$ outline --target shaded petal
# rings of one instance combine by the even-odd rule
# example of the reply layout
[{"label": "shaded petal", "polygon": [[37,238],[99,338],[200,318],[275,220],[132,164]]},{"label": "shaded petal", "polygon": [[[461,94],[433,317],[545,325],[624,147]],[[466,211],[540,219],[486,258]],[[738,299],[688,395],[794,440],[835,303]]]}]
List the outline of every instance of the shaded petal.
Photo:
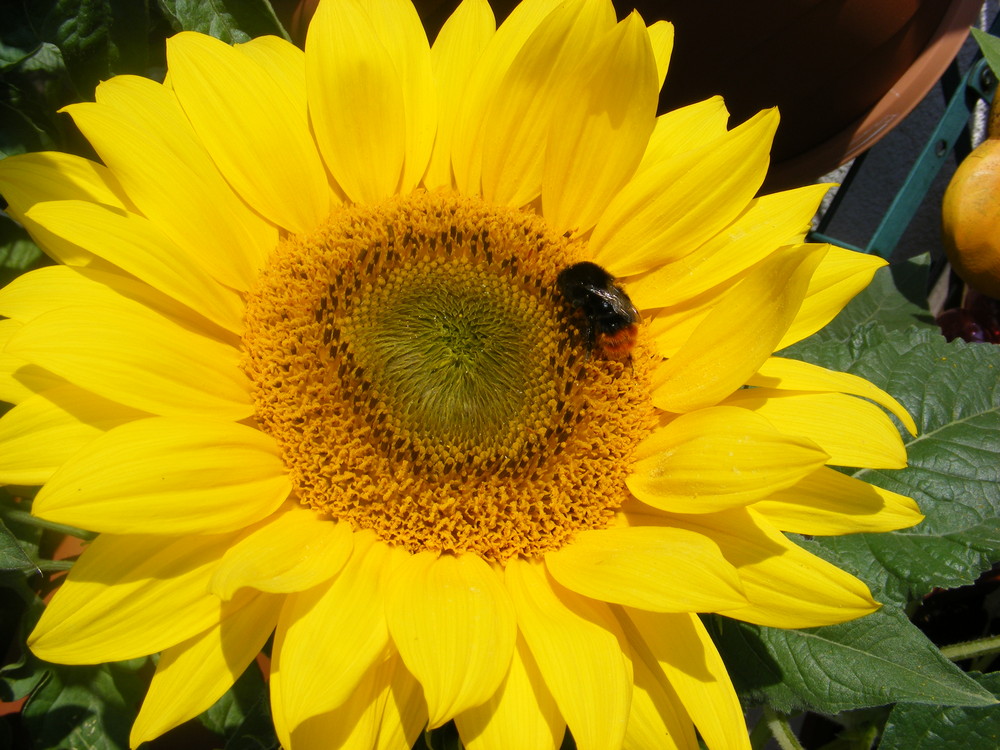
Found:
[{"label": "shaded petal", "polygon": [[863,532],[883,532],[912,527],[924,518],[915,502],[910,498],[870,484],[832,469],[824,467],[789,488],[775,493],[766,499],[753,505],[753,510],[777,528],[785,531],[813,535],[836,535]]},{"label": "shaded petal", "polygon": [[425,552],[410,556],[394,574],[386,594],[386,617],[391,636],[407,668],[421,683],[428,706],[431,728],[436,727],[469,708],[482,704],[494,694],[509,668],[516,635],[516,626],[513,607],[496,571],[475,554],[446,555]]},{"label": "shaded petal", "polygon": [[72,456],[108,430],[129,421],[149,416],[144,413],[102,398],[70,384],[62,384],[31,396],[12,409],[0,419],[0,484],[37,485],[45,483],[58,468]]},{"label": "shaded petal", "polygon": [[784,348],[814,333],[829,323],[846,305],[849,301],[870,283],[876,270],[888,263],[877,256],[857,252],[831,245],[828,253],[812,278],[805,298],[795,320],[782,339],[776,350]]},{"label": "shaded petal", "polygon": [[440,29],[431,50],[431,62],[438,99],[438,125],[432,153],[423,182],[428,188],[453,186],[451,160],[454,134],[465,96],[467,82],[485,48],[495,32],[495,18],[487,0],[464,0]]},{"label": "shaded petal", "polygon": [[238,537],[236,532],[222,535],[198,535],[176,538],[148,535],[117,536],[104,534],[96,538],[75,564],[49,604],[28,640],[29,647],[40,659],[66,664],[91,664],[128,659],[151,654],[177,644],[218,624],[222,613],[222,600],[208,592],[208,581],[223,552]]},{"label": "shaded petal", "polygon": [[0,400],[17,405],[38,393],[66,384],[65,380],[39,367],[27,363],[23,360],[8,354],[4,351],[8,341],[24,326],[21,321],[9,320],[0,320]]},{"label": "shaded petal", "polygon": [[246,586],[270,593],[289,593],[309,589],[335,576],[351,554],[354,534],[349,524],[322,517],[292,500],[285,511],[278,514],[242,539],[228,550],[212,579],[211,590],[224,599],[231,599],[238,590]]},{"label": "shaded petal", "polygon": [[471,708],[456,717],[455,721],[464,746],[470,750],[555,750],[560,747],[566,726],[522,636],[518,635],[510,670],[494,696],[483,705]]},{"label": "shaded petal", "polygon": [[865,584],[850,574],[793,544],[758,514],[749,509],[737,509],[716,514],[695,516],[665,516],[656,522],[700,532],[716,541],[725,556],[737,569],[750,605],[719,612],[726,616],[756,624],[784,628],[805,628],[844,622],[870,613],[879,607]]},{"label": "shaded petal", "polygon": [[483,126],[482,193],[488,202],[514,206],[527,204],[540,195],[547,144],[554,117],[561,122],[566,118],[560,104],[569,94],[562,90],[571,86],[574,94],[578,94],[577,81],[570,75],[600,37],[615,25],[614,8],[605,0],[584,0],[562,5],[547,16],[520,50],[497,89]]},{"label": "shaded petal", "polygon": [[495,95],[496,90],[513,61],[525,43],[546,16],[561,4],[562,0],[526,0],[517,5],[486,45],[467,81],[459,111],[456,117],[452,149],[452,167],[458,191],[468,195],[479,195],[484,141],[483,134],[487,111]]},{"label": "shaded petal", "polygon": [[98,437],[57,470],[48,483],[38,492],[32,511],[48,520],[102,532],[171,534],[218,533],[240,529],[271,514],[288,495],[292,487],[272,438],[248,426],[202,419],[155,417],[125,423]]},{"label": "shaded petal", "polygon": [[752,410],[764,417],[784,434],[805,437],[812,441],[829,455],[828,463],[840,466],[898,469],[906,467],[906,450],[896,427],[882,409],[871,403],[856,397],[839,393],[802,393],[760,388],[741,390],[727,398],[725,403]]},{"label": "shaded petal", "polygon": [[167,295],[177,300],[228,330],[239,334],[243,328],[244,302],[237,293],[199,272],[197,263],[167,237],[149,220],[137,214],[117,212],[94,204],[80,201],[57,201],[40,204],[29,210],[28,215],[47,230],[111,263]]},{"label": "shaded petal", "polygon": [[109,306],[71,306],[45,313],[24,326],[8,343],[7,352],[38,365],[94,393],[137,409],[168,415],[194,415],[239,420],[253,413],[247,380],[240,368],[240,352],[236,348],[188,331],[164,317],[125,305]]},{"label": "shaded petal", "polygon": [[632,671],[629,656],[622,651],[623,635],[607,605],[584,598],[550,581],[542,564],[514,558],[505,567],[505,581],[516,609],[519,628],[540,672],[580,750],[603,750],[620,747],[625,733],[631,697]]},{"label": "shaded petal", "polygon": [[721,657],[697,615],[689,613],[659,614],[626,608],[626,613],[644,645],[676,693],[710,750],[750,750],[750,743],[740,702]]},{"label": "shaded petal", "polygon": [[243,202],[224,179],[182,111],[171,89],[139,76],[117,76],[97,87],[97,103],[74,104],[66,109],[107,165],[111,168],[141,212],[221,282],[242,291],[251,287],[258,269],[277,242],[277,230]]},{"label": "shaded petal", "polygon": [[555,580],[570,590],[589,598],[662,612],[695,611],[707,612],[737,606],[746,601],[742,593],[738,576],[714,543],[703,535],[682,530],[657,527],[613,527],[599,530],[585,530],[578,533],[571,543],[545,556],[546,568]]},{"label": "shaded petal", "polygon": [[258,654],[274,628],[280,606],[280,598],[255,592],[223,605],[219,623],[204,632],[165,650],[160,656],[154,676],[130,735],[130,746],[135,747],[162,734],[208,709],[228,690]]},{"label": "shaded petal", "polygon": [[203,34],[183,31],[167,40],[167,60],[173,88],[183,110],[219,170],[238,193],[261,214],[280,226],[297,233],[313,231],[330,212],[330,193],[324,168],[310,133],[305,100],[289,95],[276,77],[250,55],[241,53],[222,41]]},{"label": "shaded petal", "polygon": [[628,294],[640,310],[677,304],[694,298],[711,289],[735,282],[749,269],[777,251],[781,246],[802,242],[828,185],[820,184],[752,199],[742,215],[691,253],[628,282]]},{"label": "shaded petal", "polygon": [[594,226],[617,193],[635,173],[654,127],[657,102],[657,72],[649,35],[640,17],[634,12],[607,33],[582,57],[566,86],[560,89],[555,105],[560,117],[552,123],[546,150],[542,186],[542,213],[554,231],[586,232]]},{"label": "shaded petal", "polygon": [[353,553],[332,582],[289,596],[281,615],[273,651],[274,657],[271,679],[274,710],[280,713],[290,732],[311,717],[331,711],[347,703],[369,670],[384,658],[390,645],[384,610],[384,583],[400,559],[385,545],[375,541],[371,532],[360,532],[356,536]]},{"label": "shaded petal", "polygon": [[[633,648],[635,681],[627,730],[622,750],[648,750],[653,747],[659,750],[698,750],[699,746],[691,720],[683,710],[676,692],[663,675],[662,671],[652,658],[643,653],[642,644],[630,635],[629,641]],[[629,623],[625,622],[624,627],[628,629]]]},{"label": "shaded petal", "polygon": [[407,154],[407,124],[406,99],[400,74],[372,19],[357,0],[341,0],[337,2],[320,3],[309,27],[306,46],[306,78],[311,123],[320,152],[329,170],[351,201],[372,204],[394,194],[399,187]]},{"label": "shaded petal", "polygon": [[614,198],[596,226],[589,246],[596,262],[613,268],[620,277],[641,272],[684,256],[709,239],[732,221],[744,210],[763,180],[769,160],[770,145],[778,120],[776,110],[766,110],[723,136],[689,151],[678,158],[661,161],[658,168],[650,168],[639,174]]},{"label": "shaded petal", "polygon": [[[315,716],[304,722],[288,734],[277,732],[283,746],[297,750],[411,750],[427,720],[427,712],[420,694],[420,685],[407,671],[398,657],[395,656],[372,667],[344,705],[333,711]],[[276,711],[275,720],[277,726],[281,727],[281,721]]]},{"label": "shaded petal", "polygon": [[810,279],[825,253],[822,247],[815,251],[801,252],[796,248],[783,249],[759,265],[738,284],[725,294],[697,325],[688,338],[654,374],[653,404],[667,411],[686,412],[715,404],[743,385],[747,380],[775,350],[801,305]]},{"label": "shaded petal", "polygon": [[750,411],[728,407],[711,407],[681,416],[655,431],[638,446],[633,472],[625,481],[632,494],[645,503],[664,510],[681,513],[708,513],[754,502],[793,485],[822,466],[829,457],[808,439],[786,437],[764,418]]}]

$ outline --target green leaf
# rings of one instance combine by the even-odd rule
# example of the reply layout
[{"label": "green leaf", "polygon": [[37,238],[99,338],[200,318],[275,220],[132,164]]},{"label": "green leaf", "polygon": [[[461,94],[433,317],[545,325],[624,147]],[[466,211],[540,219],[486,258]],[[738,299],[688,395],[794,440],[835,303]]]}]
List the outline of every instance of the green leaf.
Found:
[{"label": "green leaf", "polygon": [[113,16],[110,0],[48,0],[35,5],[32,12],[39,25],[41,40],[55,45],[59,50],[80,95],[88,98],[98,82],[111,76],[116,51],[111,40],[111,31]]},{"label": "green leaf", "polygon": [[30,238],[24,229],[9,218],[0,217],[0,286],[5,286],[16,277],[45,260],[44,254]]},{"label": "green leaf", "polygon": [[996,77],[1000,79],[1000,38],[991,35],[977,28],[972,28],[972,34],[981,49],[988,64]]},{"label": "green leaf", "polygon": [[189,30],[201,32],[218,38],[231,44],[245,42],[252,38],[265,35],[276,35],[288,40],[289,36],[276,17],[270,3],[264,0],[158,0],[159,7],[176,31]]},{"label": "green leaf", "polygon": [[32,559],[25,551],[17,539],[0,519],[0,571],[19,571],[23,572],[36,571],[37,567]]},{"label": "green leaf", "polygon": [[276,750],[279,746],[271,719],[268,690],[259,667],[255,662],[249,665],[230,690],[199,717],[199,721],[208,729],[226,738],[225,750]]},{"label": "green leaf", "polygon": [[[965,750],[994,750],[1000,746],[1000,705],[976,708],[927,706],[923,705],[899,705],[892,709],[878,750],[939,750],[943,748],[961,748]],[[970,675],[984,688],[1000,696],[1000,672],[986,675]]]},{"label": "green leaf", "polygon": [[1000,346],[946,341],[940,335],[924,330],[885,332],[868,325],[846,343],[828,342],[800,347],[797,353],[810,361],[865,377],[894,395],[914,417],[920,431],[915,438],[904,434],[910,466],[902,470],[859,470],[854,477],[914,498],[927,518],[916,527],[886,534],[861,534],[801,541],[803,546],[866,580],[879,600],[906,605],[937,587],[947,588],[971,584],[1000,557],[1000,403]]},{"label": "green leaf", "polygon": [[983,706],[994,704],[993,696],[943,656],[936,647],[898,609],[886,607],[871,615],[841,625],[797,630],[788,630],[760,627],[718,617],[709,619],[709,627],[722,653],[738,691],[786,713],[801,708],[827,713],[899,702],[947,705]]}]

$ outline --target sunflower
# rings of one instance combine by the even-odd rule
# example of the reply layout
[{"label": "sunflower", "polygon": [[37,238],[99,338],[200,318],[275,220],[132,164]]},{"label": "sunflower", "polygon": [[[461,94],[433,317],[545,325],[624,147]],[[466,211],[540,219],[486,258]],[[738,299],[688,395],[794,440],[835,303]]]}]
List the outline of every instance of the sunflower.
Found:
[{"label": "sunflower", "polygon": [[16,404],[0,422],[0,482],[41,485],[32,510],[40,518],[97,531],[30,636],[31,650],[45,660],[84,665],[161,653],[130,741],[136,746],[201,713],[227,691],[272,635],[271,707],[278,735],[285,748],[409,748],[421,731],[452,721],[469,749],[555,750],[568,729],[581,749],[697,748],[696,730],[710,748],[749,748],[739,701],[698,612],[778,627],[814,627],[860,617],[878,608],[863,582],[797,547],[782,532],[838,534],[907,528],[921,518],[912,500],[857,480],[831,467],[900,468],[907,458],[890,411],[912,432],[914,422],[893,398],[864,379],[772,354],[824,326],[870,279],[882,260],[803,240],[824,188],[816,186],[758,197],[778,116],[768,110],[731,129],[720,98],[655,115],[672,43],[672,26],[630,15],[619,23],[609,0],[525,0],[498,29],[485,0],[464,0],[431,46],[408,1],[321,3],[303,52],[272,36],[233,46],[187,31],[168,40],[166,82],[121,75],[98,86],[95,101],[66,108],[104,163],[55,152],[13,156],[0,162],[0,193],[57,265],[26,273],[0,292],[0,397]]}]

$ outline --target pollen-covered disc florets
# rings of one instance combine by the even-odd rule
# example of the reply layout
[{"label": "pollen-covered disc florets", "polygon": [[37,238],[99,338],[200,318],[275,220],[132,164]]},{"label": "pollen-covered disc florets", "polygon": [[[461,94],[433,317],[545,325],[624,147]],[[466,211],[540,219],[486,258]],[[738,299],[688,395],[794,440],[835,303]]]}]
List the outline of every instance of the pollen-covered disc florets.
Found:
[{"label": "pollen-covered disc florets", "polygon": [[579,529],[606,527],[626,495],[624,479],[634,445],[648,432],[653,418],[647,387],[652,354],[641,342],[627,362],[590,356],[555,281],[559,271],[579,259],[580,248],[563,236],[553,235],[538,216],[449,193],[420,192],[373,206],[357,206],[338,213],[315,235],[290,237],[274,254],[248,304],[245,367],[253,382],[259,422],[279,443],[301,502],[410,550],[474,551],[500,563],[514,555],[535,556],[564,545]]}]

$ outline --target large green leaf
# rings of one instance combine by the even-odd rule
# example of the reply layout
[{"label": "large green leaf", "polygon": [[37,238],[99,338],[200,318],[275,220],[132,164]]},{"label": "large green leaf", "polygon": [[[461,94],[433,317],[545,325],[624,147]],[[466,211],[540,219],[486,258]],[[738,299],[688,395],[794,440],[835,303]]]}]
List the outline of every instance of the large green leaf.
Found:
[{"label": "large green leaf", "polygon": [[276,35],[289,39],[287,33],[278,21],[270,4],[265,0],[158,0],[159,7],[176,31],[185,30],[198,31],[218,38],[229,43],[245,42],[254,37],[266,35]]},{"label": "large green leaf", "polygon": [[229,691],[198,718],[205,727],[226,738],[225,750],[277,750],[279,744],[272,725],[267,687],[260,669],[256,663],[251,663]]}]

